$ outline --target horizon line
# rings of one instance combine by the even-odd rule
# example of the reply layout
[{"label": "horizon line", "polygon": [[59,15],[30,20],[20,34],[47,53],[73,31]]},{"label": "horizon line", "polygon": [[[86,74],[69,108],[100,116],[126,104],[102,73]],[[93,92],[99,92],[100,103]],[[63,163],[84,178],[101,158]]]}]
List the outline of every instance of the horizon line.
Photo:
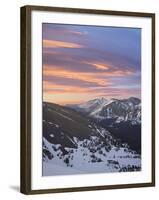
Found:
[{"label": "horizon line", "polygon": [[51,101],[43,100],[42,99],[42,103],[51,103],[64,106],[69,105],[76,105],[88,102],[92,100],[98,99],[102,99],[103,98],[107,100],[114,100],[112,99],[117,100],[126,100],[132,98],[136,98],[140,100],[141,100],[141,98],[133,96],[131,96],[127,98],[112,98],[114,97],[111,98],[99,97],[87,100],[88,101],[82,101],[78,103],[63,103],[63,104]]}]

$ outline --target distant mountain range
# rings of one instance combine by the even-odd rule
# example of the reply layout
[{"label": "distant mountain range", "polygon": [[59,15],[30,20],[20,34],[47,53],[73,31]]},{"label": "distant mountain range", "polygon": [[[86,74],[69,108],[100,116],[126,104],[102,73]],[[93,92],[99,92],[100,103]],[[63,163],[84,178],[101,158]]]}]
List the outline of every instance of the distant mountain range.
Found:
[{"label": "distant mountain range", "polygon": [[103,98],[100,98],[94,99],[82,104],[70,105],[66,105],[69,106],[71,108],[75,109],[75,110],[84,114],[91,118],[95,119],[99,121],[106,119],[113,119],[114,124],[115,123],[119,123],[123,121],[128,121],[132,123],[133,124],[140,124],[141,122],[141,100],[137,98],[133,97],[126,99],[118,100],[120,99],[112,99],[108,100],[102,97]]},{"label": "distant mountain range", "polygon": [[45,176],[63,174],[75,174],[107,172],[137,171],[141,170],[141,158],[140,154],[141,150],[141,102],[138,98],[130,97],[132,98],[121,100],[114,99],[110,100],[106,100],[105,98],[94,99],[83,104],[63,106],[51,103],[44,102],[43,105],[43,175]]}]

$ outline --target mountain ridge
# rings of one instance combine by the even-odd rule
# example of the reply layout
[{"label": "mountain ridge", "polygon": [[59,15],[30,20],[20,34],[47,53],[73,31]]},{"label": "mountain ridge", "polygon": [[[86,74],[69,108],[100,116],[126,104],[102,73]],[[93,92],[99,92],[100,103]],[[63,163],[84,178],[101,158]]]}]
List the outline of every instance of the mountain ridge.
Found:
[{"label": "mountain ridge", "polygon": [[141,171],[141,158],[140,154],[131,148],[127,142],[121,141],[119,137],[117,137],[110,132],[107,128],[103,127],[98,123],[92,120],[88,117],[71,108],[65,106],[61,106],[53,103],[43,102],[43,175],[46,176],[62,174],[69,174],[109,172],[137,171]]},{"label": "mountain ridge", "polygon": [[123,121],[131,121],[132,124],[140,124],[141,122],[141,100],[138,98],[134,97],[130,97],[126,99],[109,99],[109,100],[103,97],[101,98],[97,98],[86,102],[81,104],[67,105],[69,107],[77,111],[83,113],[81,114],[86,114],[86,116],[99,120],[114,118],[116,118],[116,123],[119,123]]}]

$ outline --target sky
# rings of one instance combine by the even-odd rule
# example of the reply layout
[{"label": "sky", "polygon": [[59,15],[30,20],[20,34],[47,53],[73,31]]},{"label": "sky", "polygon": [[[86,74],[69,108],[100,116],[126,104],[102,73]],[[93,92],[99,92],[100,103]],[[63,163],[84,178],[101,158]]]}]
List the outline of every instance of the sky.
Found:
[{"label": "sky", "polygon": [[108,27],[104,26],[95,26],[73,25],[55,24],[43,23],[42,28],[42,51],[43,73],[43,101],[51,102],[63,105],[68,104],[78,104],[92,99],[104,97],[108,99],[114,98],[121,99],[132,97],[136,97],[140,98],[141,94],[141,29],[133,28]]}]

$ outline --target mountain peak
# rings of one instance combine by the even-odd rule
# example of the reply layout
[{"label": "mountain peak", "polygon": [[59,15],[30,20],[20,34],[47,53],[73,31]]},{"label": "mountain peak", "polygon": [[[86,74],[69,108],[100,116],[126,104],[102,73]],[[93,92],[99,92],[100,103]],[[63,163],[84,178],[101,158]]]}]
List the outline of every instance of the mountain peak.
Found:
[{"label": "mountain peak", "polygon": [[100,100],[103,104],[103,102],[108,102],[109,100],[103,97],[101,97]]},{"label": "mountain peak", "polygon": [[96,98],[88,101],[89,102],[100,102],[107,101],[106,98],[102,97],[98,97],[100,98]]},{"label": "mountain peak", "polygon": [[102,103],[104,103],[108,101],[106,98],[102,97],[100,98],[98,98],[98,102],[101,104]]},{"label": "mountain peak", "polygon": [[113,98],[109,100],[103,97],[101,97],[89,101],[82,104],[77,105],[74,109],[81,112],[86,114],[86,115],[95,119],[101,120],[106,119],[115,119],[118,121],[125,121],[129,120],[133,122],[134,124],[134,121],[138,123],[140,123],[141,119],[141,100],[135,97],[130,97],[126,99],[117,99]]}]

